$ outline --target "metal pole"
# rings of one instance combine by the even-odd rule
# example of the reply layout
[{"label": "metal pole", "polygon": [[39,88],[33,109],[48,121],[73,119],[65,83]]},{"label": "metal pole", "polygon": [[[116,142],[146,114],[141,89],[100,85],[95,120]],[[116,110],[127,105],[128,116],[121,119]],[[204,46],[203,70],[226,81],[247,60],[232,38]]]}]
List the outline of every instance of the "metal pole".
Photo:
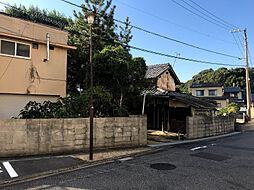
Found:
[{"label": "metal pole", "polygon": [[247,37],[247,31],[245,27],[244,31],[245,47],[245,52],[246,68],[246,89],[247,105],[247,114],[249,118],[250,120],[251,118],[251,99],[250,95],[251,93],[249,81],[249,73],[248,58],[248,52]]},{"label": "metal pole", "polygon": [[90,103],[90,141],[89,158],[91,160],[93,160],[93,119],[94,115],[93,98],[93,72],[92,55],[92,24],[90,24],[90,78],[91,82],[90,86],[91,90]]},{"label": "metal pole", "polygon": [[144,93],[143,102],[142,111],[142,115],[144,115],[145,108],[146,94],[147,93]]}]

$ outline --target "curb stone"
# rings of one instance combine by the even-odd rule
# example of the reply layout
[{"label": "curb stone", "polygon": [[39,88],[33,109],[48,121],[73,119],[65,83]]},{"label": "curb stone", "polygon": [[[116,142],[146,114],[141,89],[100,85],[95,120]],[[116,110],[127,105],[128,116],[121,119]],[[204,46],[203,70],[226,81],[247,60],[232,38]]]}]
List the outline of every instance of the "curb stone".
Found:
[{"label": "curb stone", "polygon": [[186,144],[198,142],[207,141],[217,139],[228,137],[241,134],[241,132],[231,132],[233,133],[226,134],[215,136],[208,137],[197,139],[182,141],[180,142],[166,143],[159,144],[149,145],[148,146],[153,148],[167,146],[173,146],[182,144]]}]

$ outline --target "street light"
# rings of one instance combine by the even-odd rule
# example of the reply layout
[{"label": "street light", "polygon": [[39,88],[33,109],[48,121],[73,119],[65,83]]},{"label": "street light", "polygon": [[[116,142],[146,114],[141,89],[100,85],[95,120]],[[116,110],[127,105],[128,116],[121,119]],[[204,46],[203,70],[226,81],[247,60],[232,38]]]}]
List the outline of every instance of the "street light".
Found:
[{"label": "street light", "polygon": [[92,55],[92,24],[94,23],[95,15],[96,14],[91,13],[87,13],[86,16],[87,20],[90,25],[90,40],[89,38],[90,44],[90,83],[91,92],[90,101],[90,142],[89,155],[89,159],[92,160],[93,160],[93,118],[94,113],[93,98],[93,72]]}]

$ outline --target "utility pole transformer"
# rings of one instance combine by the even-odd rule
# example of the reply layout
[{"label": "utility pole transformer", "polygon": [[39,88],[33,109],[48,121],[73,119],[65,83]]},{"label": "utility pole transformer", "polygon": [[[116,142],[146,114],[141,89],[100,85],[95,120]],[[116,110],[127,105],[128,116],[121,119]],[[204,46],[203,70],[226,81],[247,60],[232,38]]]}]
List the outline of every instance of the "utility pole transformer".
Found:
[{"label": "utility pole transformer", "polygon": [[249,118],[250,120],[251,118],[251,95],[250,82],[249,73],[248,58],[248,51],[247,36],[247,31],[245,27],[244,32],[245,48],[245,53],[246,69],[246,90],[247,106],[247,114]]}]

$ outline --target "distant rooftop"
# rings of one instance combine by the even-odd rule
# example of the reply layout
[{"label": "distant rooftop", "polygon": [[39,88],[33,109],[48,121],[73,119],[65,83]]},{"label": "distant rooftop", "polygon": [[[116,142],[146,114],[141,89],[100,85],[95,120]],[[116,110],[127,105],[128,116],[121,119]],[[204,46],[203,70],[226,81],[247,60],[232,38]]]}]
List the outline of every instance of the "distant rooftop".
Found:
[{"label": "distant rooftop", "polygon": [[156,97],[164,97],[171,98],[178,101],[182,102],[197,109],[215,109],[216,107],[214,104],[206,100],[202,99],[198,97],[193,96],[189,94],[186,94],[178,92],[172,91],[156,88],[151,88],[153,89],[148,89],[143,92],[143,94],[145,94]]},{"label": "distant rooftop", "polygon": [[208,87],[221,87],[225,84],[221,83],[202,83],[200,84],[193,84],[189,87],[191,88],[195,88]]},{"label": "distant rooftop", "polygon": [[224,90],[224,92],[239,92],[244,91],[239,87],[225,87]]},{"label": "distant rooftop", "polygon": [[165,63],[167,64],[160,64],[152,65],[148,66],[148,67],[145,78],[149,79],[153,79],[159,77],[165,72],[166,72],[168,69],[174,79],[176,84],[180,84],[180,81],[175,73],[173,69],[169,63]]}]

